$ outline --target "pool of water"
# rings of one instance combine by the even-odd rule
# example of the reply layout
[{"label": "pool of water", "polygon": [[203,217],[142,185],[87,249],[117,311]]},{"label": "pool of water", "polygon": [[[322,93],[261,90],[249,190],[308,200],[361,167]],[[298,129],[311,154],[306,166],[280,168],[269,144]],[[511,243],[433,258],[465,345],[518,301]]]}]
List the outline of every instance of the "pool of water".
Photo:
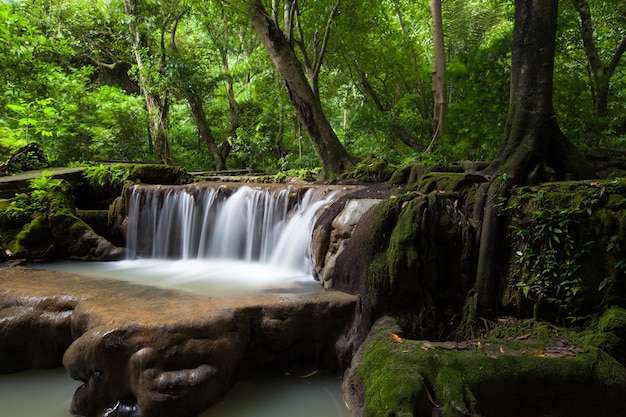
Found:
[{"label": "pool of water", "polygon": [[81,382],[72,380],[64,369],[60,368],[52,370],[30,371],[6,375],[0,375],[0,415],[8,417],[71,417],[69,410],[74,391],[81,385]]},{"label": "pool of water", "polygon": [[117,279],[139,284],[186,291],[198,294],[219,297],[279,293],[289,293],[294,294],[311,293],[323,290],[321,284],[313,279],[311,275],[301,271],[264,263],[233,260],[186,260],[140,259],[111,262],[67,262],[38,264],[35,268],[56,270],[90,276]]},{"label": "pool of water", "polygon": [[[351,415],[343,402],[340,383],[336,378],[326,375],[316,375],[308,378],[301,378],[293,376],[253,378],[239,383],[229,392],[224,400],[203,413],[200,417],[347,417]],[[0,375],[0,415],[9,417],[71,417],[69,410],[73,394],[81,383],[71,379],[63,368],[51,370],[39,371],[30,371],[7,375]]]},{"label": "pool of water", "polygon": [[223,401],[215,405],[199,417],[347,417],[351,415],[344,403],[340,383],[336,378],[326,375],[316,375],[308,378],[301,378],[293,376],[288,376],[269,378],[255,378],[241,382],[231,391],[227,395]]}]

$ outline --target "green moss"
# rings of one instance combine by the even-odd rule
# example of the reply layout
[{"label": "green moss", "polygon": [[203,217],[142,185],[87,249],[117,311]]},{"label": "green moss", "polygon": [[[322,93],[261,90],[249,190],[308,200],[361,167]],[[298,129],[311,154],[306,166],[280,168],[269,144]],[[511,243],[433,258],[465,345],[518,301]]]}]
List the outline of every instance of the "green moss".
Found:
[{"label": "green moss", "polygon": [[9,249],[15,257],[42,257],[53,245],[53,241],[48,222],[45,216],[41,215],[36,215],[31,222],[25,225],[19,232],[9,246]]},{"label": "green moss", "polygon": [[365,352],[362,361],[358,366],[356,376],[365,383],[366,391],[365,415],[369,417],[386,417],[401,414],[412,415],[415,403],[427,401],[425,381],[418,369],[413,368],[413,361],[407,361],[407,356],[402,351],[403,345],[395,343],[387,343],[391,340],[389,332],[399,332],[399,329],[393,320],[386,318],[373,333],[368,340],[368,348]]},{"label": "green moss", "polygon": [[341,180],[346,180],[353,179],[364,182],[384,182],[388,180],[392,177],[394,170],[385,159],[370,156],[363,159],[356,164],[351,171],[348,172],[341,175]]},{"label": "green moss", "polygon": [[390,230],[395,230],[399,214],[405,205],[409,204],[416,196],[414,193],[408,193],[384,201],[376,206],[373,218],[370,224],[368,232],[369,237],[363,240],[370,247],[365,250],[370,259],[368,267],[368,287],[372,292],[374,298],[378,298],[382,296],[391,294],[394,276],[389,273],[388,249],[391,236]]},{"label": "green moss", "polygon": [[415,189],[420,192],[427,193],[435,191],[459,191],[465,182],[465,174],[452,172],[429,172],[431,173],[424,174],[417,183]]},{"label": "green moss", "polygon": [[[533,335],[522,341],[493,335],[483,339],[465,342],[464,346],[404,339],[401,344],[391,337],[390,333],[400,333],[396,321],[386,316],[376,323],[364,345],[362,360],[356,371],[356,377],[365,387],[365,416],[388,416],[411,412],[415,415],[431,415],[433,408],[438,407],[442,416],[472,415],[505,415],[509,416],[548,415],[559,411],[571,416],[586,416],[592,411],[607,415],[624,406],[623,391],[626,387],[626,368],[600,350],[578,351],[575,356],[545,357],[535,354],[535,346],[546,348],[555,344],[555,337],[543,339],[550,332],[537,323],[528,325]],[[583,393],[586,399],[584,404],[579,401]],[[528,398],[533,398],[534,404],[529,407]],[[528,329],[518,327],[519,332]]]},{"label": "green moss", "polygon": [[139,164],[133,166],[128,178],[132,181],[153,184],[181,184],[187,182],[188,176],[184,168],[175,166],[156,164]]}]

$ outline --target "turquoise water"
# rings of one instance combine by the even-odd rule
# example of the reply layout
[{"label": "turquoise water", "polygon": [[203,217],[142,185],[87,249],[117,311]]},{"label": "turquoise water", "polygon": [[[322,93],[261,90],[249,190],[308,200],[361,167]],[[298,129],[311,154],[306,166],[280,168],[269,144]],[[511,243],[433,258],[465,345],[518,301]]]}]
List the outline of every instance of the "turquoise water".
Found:
[{"label": "turquoise water", "polygon": [[[270,378],[254,378],[238,383],[234,389],[228,393],[225,399],[202,414],[201,417],[347,417],[351,415],[343,402],[340,382],[336,378],[326,375],[317,375],[307,378],[289,376]],[[73,394],[81,383],[71,379],[63,368],[51,370],[39,371],[30,371],[7,375],[0,375],[0,417],[71,417],[69,410]]]},{"label": "turquoise water", "polygon": [[30,371],[6,375],[0,375],[0,416],[5,417],[71,417],[69,410],[74,391],[82,384],[78,381],[72,380],[63,368],[59,369],[38,371]]}]

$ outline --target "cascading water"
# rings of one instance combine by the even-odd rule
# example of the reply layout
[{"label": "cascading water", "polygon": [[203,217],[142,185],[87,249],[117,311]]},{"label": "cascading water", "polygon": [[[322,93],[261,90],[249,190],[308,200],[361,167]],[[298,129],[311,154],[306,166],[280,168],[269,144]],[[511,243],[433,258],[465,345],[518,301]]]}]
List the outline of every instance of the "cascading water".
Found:
[{"label": "cascading water", "polygon": [[333,193],[326,193],[321,199],[316,189],[309,189],[303,195],[288,188],[281,189],[240,187],[229,196],[223,188],[171,188],[164,190],[159,188],[138,186],[134,189],[130,197],[127,236],[127,251],[129,259],[144,258],[160,258],[189,260],[198,259],[225,259],[270,264],[309,272],[308,248],[315,216],[319,209],[331,200]]},{"label": "cascading water", "polygon": [[270,292],[293,293],[321,291],[323,287],[312,278],[312,266],[308,256],[314,221],[319,210],[337,197],[337,192],[325,187],[313,187],[307,190],[296,188],[259,187],[159,186],[136,185],[129,196],[127,230],[127,260],[116,262],[90,263],[75,263],[56,265],[53,269],[124,280],[147,285],[187,291],[212,296],[246,295]]}]

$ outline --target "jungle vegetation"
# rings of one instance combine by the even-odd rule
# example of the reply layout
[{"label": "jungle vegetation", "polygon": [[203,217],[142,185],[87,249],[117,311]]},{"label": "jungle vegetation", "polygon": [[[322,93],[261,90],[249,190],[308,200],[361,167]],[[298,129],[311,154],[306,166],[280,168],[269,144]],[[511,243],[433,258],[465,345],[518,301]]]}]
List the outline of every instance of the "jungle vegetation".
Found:
[{"label": "jungle vegetation", "polygon": [[[625,148],[626,141],[626,65],[622,56],[626,47],[626,4],[620,0],[554,0],[547,2],[491,0],[449,0],[441,2],[394,0],[230,0],[3,0],[0,5],[0,89],[0,162],[31,141],[40,144],[53,167],[104,161],[146,161],[180,165],[191,171],[250,169],[273,173],[281,170],[320,167],[325,176],[331,178],[363,156],[374,155],[396,165],[414,161],[494,160],[488,172],[499,176],[521,142],[533,135],[563,138],[584,152],[602,148]],[[519,81],[520,65],[533,65],[533,39],[521,33],[514,34],[515,25],[541,40],[531,16],[524,20],[523,10],[534,10],[551,18],[547,61],[554,67],[534,81],[543,87],[543,98],[526,94],[533,85]],[[520,97],[539,99],[544,132],[511,134],[520,127],[520,109],[527,105]],[[524,162],[524,183],[537,166],[553,163],[545,160]],[[541,151],[550,155],[566,145],[554,145]]]}]

